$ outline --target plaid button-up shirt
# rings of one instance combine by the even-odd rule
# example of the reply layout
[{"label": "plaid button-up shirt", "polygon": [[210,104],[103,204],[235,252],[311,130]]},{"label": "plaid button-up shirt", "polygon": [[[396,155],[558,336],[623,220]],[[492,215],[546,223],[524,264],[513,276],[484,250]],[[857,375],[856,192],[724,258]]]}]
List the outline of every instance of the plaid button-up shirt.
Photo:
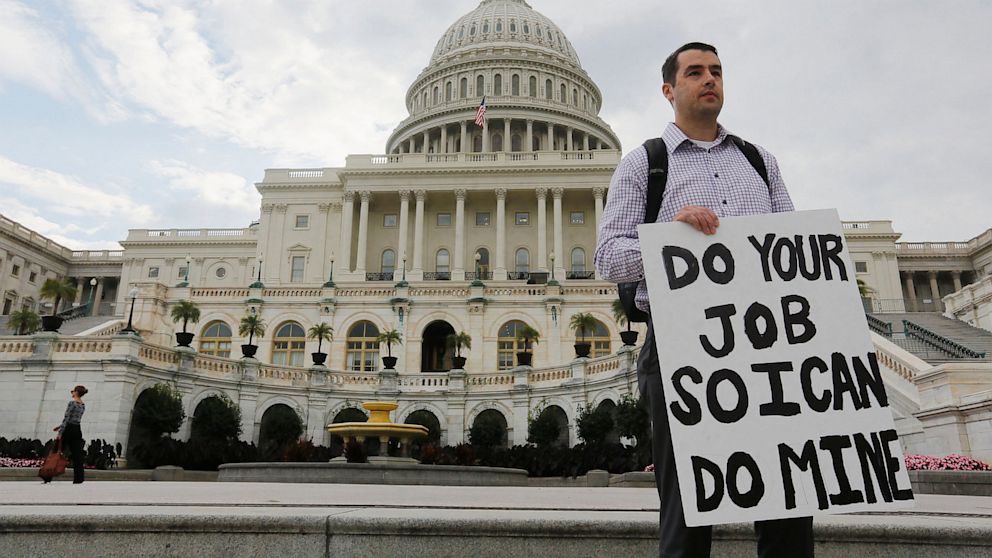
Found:
[{"label": "plaid button-up shirt", "polygon": [[[756,146],[765,161],[770,185],[766,184],[732,141],[726,141],[729,132],[720,125],[715,145],[706,150],[691,141],[674,123],[670,123],[662,135],[668,152],[669,166],[665,192],[657,222],[671,222],[678,211],[689,205],[708,207],[719,217],[741,216],[777,212],[793,211],[794,207],[784,184],[775,158],[763,148]],[[604,279],[619,283],[641,280],[636,297],[637,307],[649,311],[648,299],[637,229],[643,222],[646,204],[649,164],[646,150],[639,146],[623,158],[613,175],[600,225],[597,249],[594,257],[596,269]]]}]

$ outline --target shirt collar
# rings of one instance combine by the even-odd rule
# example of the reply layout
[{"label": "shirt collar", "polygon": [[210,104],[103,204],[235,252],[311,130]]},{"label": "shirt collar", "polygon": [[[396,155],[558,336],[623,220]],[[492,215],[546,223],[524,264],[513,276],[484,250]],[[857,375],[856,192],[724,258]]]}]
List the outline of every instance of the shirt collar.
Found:
[{"label": "shirt collar", "polygon": [[[667,150],[670,156],[680,145],[686,142],[692,142],[679,127],[673,122],[668,124],[662,135]],[[714,147],[721,144],[730,133],[722,125],[718,124],[718,133]]]}]

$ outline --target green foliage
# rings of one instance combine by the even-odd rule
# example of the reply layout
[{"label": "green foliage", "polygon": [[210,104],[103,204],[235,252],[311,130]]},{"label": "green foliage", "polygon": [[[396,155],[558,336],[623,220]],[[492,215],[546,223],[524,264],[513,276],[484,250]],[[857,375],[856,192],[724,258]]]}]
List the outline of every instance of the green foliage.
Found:
[{"label": "green foliage", "polygon": [[391,346],[394,344],[402,344],[402,335],[395,329],[391,329],[381,332],[376,339],[377,343],[387,345],[387,356],[391,357]]},{"label": "green foliage", "polygon": [[181,396],[177,389],[169,384],[159,383],[141,393],[135,405],[133,412],[133,423],[151,438],[158,438],[167,433],[174,433],[178,431],[185,417]]},{"label": "green foliage", "polygon": [[516,338],[524,342],[525,351],[531,351],[531,344],[538,344],[540,337],[540,333],[532,327],[526,324],[518,328],[516,334]]},{"label": "green foliage", "polygon": [[420,425],[428,428],[428,435],[426,440],[421,439],[423,443],[435,443],[439,442],[441,433],[440,425],[436,417],[428,411],[415,411],[408,416],[404,422],[408,424]]},{"label": "green foliage", "polygon": [[40,326],[40,316],[32,310],[28,309],[15,310],[10,313],[7,323],[7,327],[15,332],[19,335],[23,335],[37,331]]},{"label": "green foliage", "polygon": [[557,442],[561,434],[561,428],[554,414],[545,409],[528,422],[528,441],[542,447],[553,445]]},{"label": "green foliage", "polygon": [[584,342],[586,334],[594,329],[596,324],[596,318],[590,313],[586,313],[577,313],[572,316],[569,323],[569,328],[578,333],[582,342]]},{"label": "green foliage", "polygon": [[469,432],[469,439],[472,445],[485,448],[491,448],[502,444],[506,434],[505,427],[500,419],[494,414],[482,413],[475,420]]},{"label": "green foliage", "polygon": [[54,278],[47,278],[40,289],[40,297],[43,299],[48,299],[53,301],[52,317],[58,313],[58,307],[62,299],[73,299],[77,293],[77,289],[69,277],[65,277],[60,279]]},{"label": "green foliage", "polygon": [[446,348],[454,350],[455,356],[460,357],[462,349],[471,349],[471,336],[462,330],[456,334],[451,334],[446,337]]},{"label": "green foliage", "polygon": [[171,312],[171,317],[174,323],[183,322],[183,333],[187,332],[187,326],[189,322],[195,323],[199,321],[201,312],[198,306],[190,300],[180,300],[173,305]]},{"label": "green foliage", "polygon": [[239,335],[249,337],[248,344],[252,344],[253,338],[257,336],[260,337],[265,335],[266,325],[259,315],[250,313],[241,318],[239,325]]},{"label": "green foliage", "polygon": [[630,395],[626,395],[618,402],[615,412],[615,425],[622,437],[636,439],[638,448],[650,438],[650,418],[645,399],[636,399]]},{"label": "green foliage", "polygon": [[280,457],[288,444],[300,438],[303,432],[303,422],[297,412],[285,405],[277,404],[266,411],[263,415],[260,428],[259,449],[261,456],[269,460]]},{"label": "green foliage", "polygon": [[604,406],[600,406],[593,410],[587,407],[581,409],[576,420],[576,424],[578,437],[588,444],[595,445],[603,444],[614,426],[614,421],[608,408]]},{"label": "green foliage", "polygon": [[333,335],[334,331],[332,326],[324,322],[320,322],[312,326],[308,331],[308,338],[314,340],[318,340],[318,349],[317,351],[319,354],[323,341],[333,342]]},{"label": "green foliage", "polygon": [[623,327],[627,327],[629,332],[630,324],[626,316],[621,300],[618,298],[613,300],[611,307],[613,317],[617,324]]},{"label": "green foliage", "polygon": [[194,412],[191,429],[191,439],[214,441],[235,441],[242,432],[241,421],[241,414],[239,406],[225,394],[209,396],[199,403]]}]

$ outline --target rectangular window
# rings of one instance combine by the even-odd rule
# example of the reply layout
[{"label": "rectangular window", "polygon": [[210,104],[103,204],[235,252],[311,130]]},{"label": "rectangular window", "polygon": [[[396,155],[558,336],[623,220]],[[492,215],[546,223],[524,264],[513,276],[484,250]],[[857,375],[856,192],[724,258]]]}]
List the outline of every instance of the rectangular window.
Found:
[{"label": "rectangular window", "polygon": [[437,213],[437,226],[442,227],[446,227],[451,225],[451,213]]},{"label": "rectangular window", "polygon": [[29,279],[27,280],[31,283],[35,283],[37,279],[37,273],[33,271],[32,270],[29,274]]},{"label": "rectangular window", "polygon": [[295,228],[302,229],[309,228],[309,215],[296,215],[295,220]]},{"label": "rectangular window", "polygon": [[515,212],[515,225],[529,225],[529,212]]},{"label": "rectangular window", "polygon": [[12,267],[11,274],[14,277],[19,277],[20,270],[20,266],[18,264],[14,264]]},{"label": "rectangular window", "polygon": [[490,212],[476,212],[476,226],[490,226]]},{"label": "rectangular window", "polygon": [[305,256],[293,256],[291,260],[291,273],[290,282],[303,282],[305,265]]},{"label": "rectangular window", "polygon": [[584,211],[571,211],[570,214],[570,225],[584,225]]},{"label": "rectangular window", "polygon": [[151,266],[153,267],[149,267],[148,274],[148,278],[157,278],[159,275],[159,267],[155,266]]},{"label": "rectangular window", "polygon": [[397,214],[383,214],[383,228],[395,228],[397,225]]},{"label": "rectangular window", "polygon": [[188,268],[187,266],[181,266],[178,268],[178,272],[177,277],[180,278],[185,278],[187,274]]},{"label": "rectangular window", "polygon": [[855,267],[856,273],[868,273],[868,269],[867,262],[861,261],[855,261]]}]

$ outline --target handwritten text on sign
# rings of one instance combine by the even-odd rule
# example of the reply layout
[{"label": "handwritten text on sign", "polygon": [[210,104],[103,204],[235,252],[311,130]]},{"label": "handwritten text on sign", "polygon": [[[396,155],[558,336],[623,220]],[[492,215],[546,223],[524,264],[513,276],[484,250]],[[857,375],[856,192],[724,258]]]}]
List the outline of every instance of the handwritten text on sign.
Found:
[{"label": "handwritten text on sign", "polygon": [[723,219],[716,235],[707,236],[682,223],[642,225],[639,232],[685,515],[689,526],[867,510],[909,507],[913,498],[887,399],[883,378],[869,337],[865,315],[836,211],[824,210]]}]

